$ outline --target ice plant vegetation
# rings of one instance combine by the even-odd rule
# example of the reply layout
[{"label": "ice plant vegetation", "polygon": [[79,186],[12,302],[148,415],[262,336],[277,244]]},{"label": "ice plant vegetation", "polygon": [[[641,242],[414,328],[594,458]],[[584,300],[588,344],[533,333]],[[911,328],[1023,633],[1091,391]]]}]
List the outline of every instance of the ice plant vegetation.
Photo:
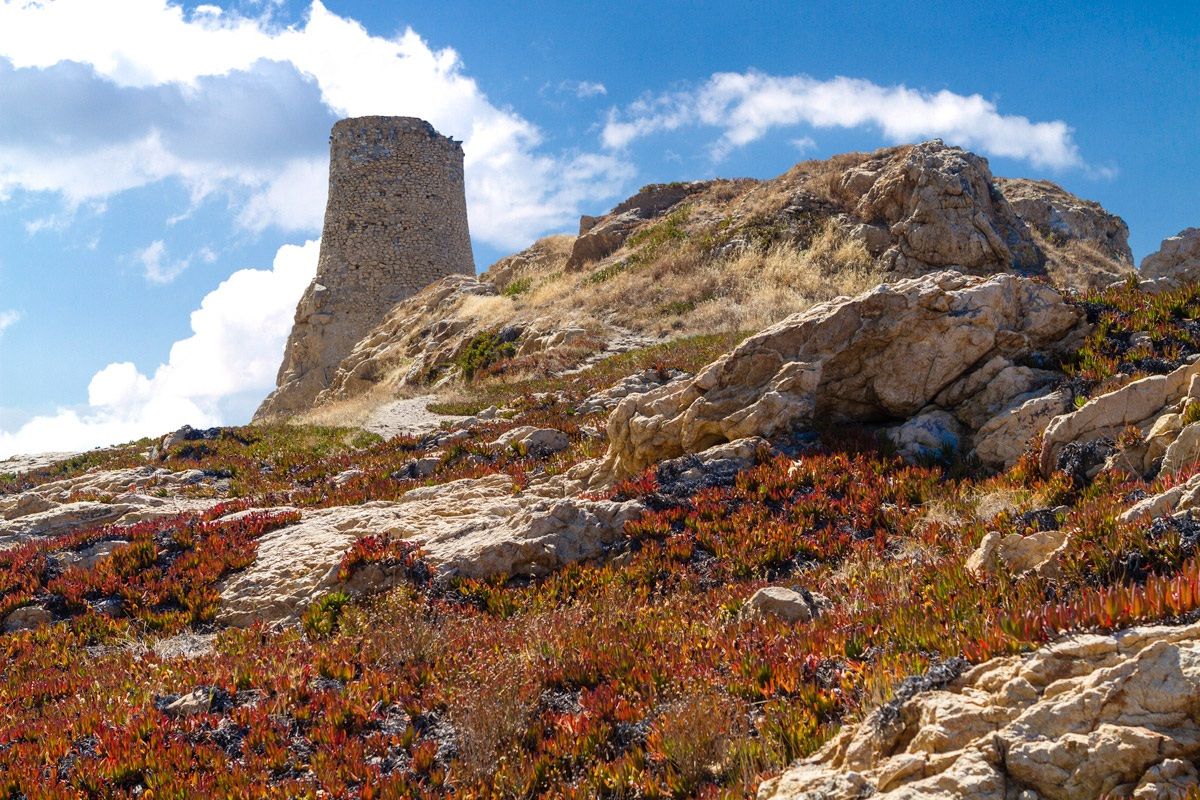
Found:
[{"label": "ice plant vegetation", "polygon": [[[732,341],[692,340],[607,361],[576,377],[509,380],[499,360],[456,402],[463,408],[494,403],[516,409],[442,451],[433,473],[417,479],[403,466],[433,450],[426,438],[371,438],[338,429],[272,427],[233,429],[175,446],[162,464],[228,478],[233,498],[204,513],[133,524],[100,526],[0,551],[0,613],[34,602],[52,611],[54,623],[0,636],[0,798],[150,797],[514,797],[707,798],[752,796],[760,780],[820,746],[840,726],[888,700],[896,683],[938,662],[1022,652],[1071,630],[1108,630],[1138,622],[1189,617],[1200,607],[1200,534],[1183,525],[1118,520],[1135,499],[1191,477],[1192,471],[1150,483],[1104,475],[1083,486],[1063,473],[1042,478],[1032,453],[1003,475],[983,476],[965,464],[905,465],[867,428],[834,428],[779,442],[776,453],[718,486],[684,491],[654,469],[612,488],[611,497],[640,499],[648,509],[603,558],[535,578],[519,575],[472,581],[428,568],[412,545],[380,535],[361,538],[340,561],[339,578],[350,585],[360,569],[387,569],[396,586],[367,598],[336,590],[309,608],[300,627],[221,629],[213,624],[220,579],[253,560],[258,536],[298,518],[294,510],[398,498],[413,487],[502,472],[518,487],[603,451],[602,416],[575,412],[581,397],[617,377],[650,367],[695,369]],[[1161,372],[1197,348],[1192,333],[1200,295],[1194,288],[1153,298],[1124,288],[1082,299],[1101,326],[1068,364],[1081,391],[1095,391],[1119,372]],[[1073,532],[1056,573],[972,574],[965,563],[987,532],[1026,535],[1050,526]],[[824,594],[831,603],[808,623],[743,614],[745,600],[768,583]],[[571,447],[551,456],[523,453],[486,444],[520,423],[555,427],[567,433]],[[11,492],[91,467],[139,463],[142,444],[38,473],[3,478],[2,491]],[[84,569],[60,555],[118,541],[107,557]]]}]

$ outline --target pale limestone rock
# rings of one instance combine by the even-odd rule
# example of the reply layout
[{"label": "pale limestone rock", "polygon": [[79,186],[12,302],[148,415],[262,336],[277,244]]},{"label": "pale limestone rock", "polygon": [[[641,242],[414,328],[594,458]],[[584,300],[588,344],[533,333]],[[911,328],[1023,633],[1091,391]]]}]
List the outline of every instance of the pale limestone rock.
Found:
[{"label": "pale limestone rock", "polygon": [[1189,790],[1193,790],[1200,785],[1200,775],[1192,763],[1179,759],[1168,759],[1148,769],[1132,793],[1133,800],[1184,800]]},{"label": "pale limestone rock", "polygon": [[128,524],[185,513],[200,513],[218,503],[218,499],[180,496],[180,492],[190,487],[205,485],[220,492],[225,488],[216,481],[210,482],[199,469],[174,473],[159,467],[144,467],[87,473],[81,476],[47,483],[25,492],[0,498],[0,550],[35,538],[66,533],[80,528],[110,523]]},{"label": "pale limestone rock", "polygon": [[600,556],[605,545],[620,537],[626,521],[641,513],[640,503],[586,500],[557,496],[551,487],[542,495],[530,490],[514,495],[511,479],[503,474],[411,490],[396,502],[377,502],[308,512],[299,523],[268,533],[259,539],[256,561],[248,568],[225,579],[220,588],[222,599],[217,621],[235,625],[294,620],[306,604],[338,586],[337,570],[342,557],[358,537],[373,535],[410,541],[419,546],[422,557],[439,571],[481,578],[499,574],[542,574],[565,563]]},{"label": "pale limestone rock", "polygon": [[977,575],[991,574],[996,572],[999,567],[999,545],[1003,535],[999,532],[993,530],[987,532],[977,547],[970,555],[965,563],[965,568],[970,572]]},{"label": "pale limestone rock", "polygon": [[967,570],[980,575],[997,572],[1001,569],[1015,576],[1027,572],[1043,572],[1049,568],[1055,558],[1068,544],[1069,536],[1066,531],[1053,530],[1033,532],[1027,535],[1012,533],[1005,536],[996,531],[989,531],[976,549],[968,558],[966,565]]},{"label": "pale limestone rock", "polygon": [[185,717],[209,712],[212,703],[213,695],[211,690],[204,688],[197,688],[191,692],[178,698],[165,706],[163,710],[168,716],[177,717]]},{"label": "pale limestone rock", "polygon": [[[1043,475],[1050,475],[1056,466],[1063,447],[1075,441],[1085,443],[1102,438],[1116,440],[1128,426],[1139,427],[1144,439],[1149,436],[1158,450],[1170,451],[1170,443],[1164,437],[1174,423],[1167,421],[1159,422],[1165,413],[1175,413],[1178,405],[1193,401],[1192,391],[1200,391],[1200,384],[1194,383],[1200,376],[1200,361],[1186,364],[1167,375],[1152,375],[1090,400],[1079,409],[1056,417],[1045,428],[1039,460]],[[1141,452],[1139,468],[1146,469],[1145,456],[1150,450]],[[1178,458],[1182,459],[1187,451],[1182,449]]]},{"label": "pale limestone rock", "polygon": [[822,595],[814,593],[800,592],[782,586],[769,586],[758,590],[747,600],[742,610],[743,616],[748,617],[769,615],[777,617],[788,623],[808,622],[818,616],[823,608],[830,605],[829,600]]},{"label": "pale limestone rock", "polygon": [[0,523],[0,550],[36,538],[66,533],[78,528],[114,522],[135,509],[132,505],[121,503],[105,503],[90,501],[82,501],[62,504],[45,511],[23,515],[15,519]]},{"label": "pale limestone rock", "polygon": [[51,612],[42,606],[38,605],[28,605],[17,608],[6,616],[0,629],[6,632],[13,632],[21,630],[33,629],[50,623],[53,619]]},{"label": "pale limestone rock", "polygon": [[603,411],[610,411],[617,406],[621,399],[634,394],[642,394],[672,381],[692,378],[691,374],[677,370],[662,371],[650,368],[642,372],[628,376],[609,387],[591,395],[581,402],[577,410],[581,414],[588,414]]},{"label": "pale limestone rock", "polygon": [[845,171],[832,187],[833,197],[858,219],[886,223],[896,244],[881,256],[900,274],[915,274],[939,268],[952,267],[979,274],[1009,270],[1038,271],[1044,260],[1029,232],[1002,194],[992,188],[993,179],[985,159],[935,139],[873,158]]},{"label": "pale limestone rock", "polygon": [[566,449],[570,443],[566,434],[559,430],[548,428],[538,428],[534,426],[520,426],[506,432],[490,443],[490,446],[503,449],[513,447],[520,453],[551,454]]},{"label": "pale limestone rock", "polygon": [[1176,474],[1184,468],[1200,459],[1200,423],[1193,423],[1178,430],[1176,437],[1170,443],[1164,452],[1161,470],[1164,474]]},{"label": "pale limestone rock", "polygon": [[1190,282],[1200,278],[1200,228],[1191,227],[1161,241],[1160,250],[1145,257],[1140,268],[1141,277],[1153,280],[1166,279],[1175,283]]},{"label": "pale limestone rock", "polygon": [[1053,530],[1051,531],[1039,531],[1024,535],[1014,533],[1006,536],[999,542],[998,555],[1000,560],[1012,574],[1017,575],[1029,571],[1040,571],[1046,568],[1052,560],[1068,543],[1069,537],[1067,531]]},{"label": "pale limestone rock", "polygon": [[824,749],[760,786],[759,800],[848,800],[864,797],[1006,800],[1026,791],[1048,800],[1095,798],[1106,793],[1144,791],[1147,797],[1173,797],[1196,780],[1191,764],[1200,754],[1200,727],[1196,713],[1200,689],[1200,624],[1183,627],[1136,628],[1110,636],[1080,635],[1046,647],[1024,658],[1003,657],[978,665],[946,688],[918,694],[901,705],[894,720],[876,713],[860,724],[844,728]]},{"label": "pale limestone rock", "polygon": [[1143,499],[1121,514],[1120,521],[1129,522],[1141,519],[1146,520],[1188,511],[1200,506],[1200,474],[1196,474],[1186,481],[1159,494]]},{"label": "pale limestone rock", "polygon": [[610,447],[597,479],[633,475],[651,463],[745,436],[770,436],[819,419],[836,420],[869,420],[910,417],[978,366],[1031,349],[1058,344],[1080,321],[1080,314],[1047,285],[1006,274],[984,279],[945,271],[878,287],[854,298],[823,304],[789,318],[743,342],[736,350],[704,368],[696,377],[623,399],[608,419]]},{"label": "pale limestone rock", "polygon": [[1021,395],[1016,398],[1013,405],[985,422],[976,432],[974,438],[974,455],[986,466],[1000,470],[1008,469],[1022,456],[1034,438],[1040,434],[1052,419],[1070,409],[1072,394],[1069,389],[1061,389],[1045,394],[1031,396]]}]

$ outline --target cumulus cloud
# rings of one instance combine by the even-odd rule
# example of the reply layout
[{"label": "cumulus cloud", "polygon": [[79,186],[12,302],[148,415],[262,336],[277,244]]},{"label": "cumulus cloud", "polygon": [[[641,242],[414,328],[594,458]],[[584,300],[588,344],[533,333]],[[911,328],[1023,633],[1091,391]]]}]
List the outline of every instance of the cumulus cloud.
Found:
[{"label": "cumulus cloud", "polygon": [[[318,241],[309,241],[303,246],[285,245],[279,249],[271,269],[239,269],[206,296],[191,316],[192,335],[173,344],[168,359],[149,376],[129,362],[111,363],[95,374],[89,383],[86,409],[60,409],[56,414],[32,418],[13,433],[0,431],[0,458],[17,453],[76,450],[160,434],[184,424],[208,426],[246,419],[257,403],[273,386],[298,299],[316,271]],[[0,331],[9,312],[0,313]]]},{"label": "cumulus cloud", "polygon": [[[336,117],[381,114],[421,116],[464,143],[467,195],[473,235],[497,247],[519,247],[543,232],[568,224],[579,212],[579,206],[615,196],[633,171],[624,158],[612,153],[544,152],[541,130],[515,112],[492,104],[452,48],[434,49],[411,28],[392,38],[373,36],[360,25],[313,2],[302,27],[279,27],[270,21],[202,5],[190,13],[164,0],[56,0],[39,4],[0,0],[0,137],[0,198],[15,188],[59,193],[72,204],[169,179],[183,181],[196,203],[218,191],[231,195],[239,224],[251,229],[317,230],[325,201],[328,129]],[[602,94],[602,84],[578,82],[580,96]]]},{"label": "cumulus cloud", "polygon": [[779,76],[752,71],[741,73],[717,73],[695,89],[644,97],[622,110],[612,109],[602,132],[602,142],[615,152],[650,134],[690,127],[711,127],[721,132],[711,147],[712,156],[719,160],[732,150],[758,140],[774,129],[807,126],[821,128],[877,127],[887,139],[898,142],[937,137],[992,155],[1024,160],[1038,167],[1065,168],[1084,167],[1070,127],[1063,121],[1032,122],[1023,116],[1001,114],[994,103],[977,94],[963,95],[944,90],[933,93],[900,86],[881,86],[866,80],[840,77],[822,81],[805,75]]}]

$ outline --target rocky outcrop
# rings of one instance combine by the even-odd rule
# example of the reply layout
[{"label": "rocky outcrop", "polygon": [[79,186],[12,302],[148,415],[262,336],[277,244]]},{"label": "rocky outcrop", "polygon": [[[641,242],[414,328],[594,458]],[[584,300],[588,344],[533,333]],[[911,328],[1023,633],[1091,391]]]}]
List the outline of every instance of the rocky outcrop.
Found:
[{"label": "rocky outcrop", "polygon": [[820,420],[900,421],[935,409],[947,412],[972,431],[1003,415],[1010,426],[1031,425],[1022,435],[1028,440],[1042,416],[1019,411],[1034,393],[1047,388],[1054,374],[1017,365],[1014,359],[1063,344],[1081,323],[1081,313],[1047,285],[1007,274],[986,279],[944,272],[882,286],[856,297],[816,306],[745,340],[737,349],[701,370],[696,377],[623,399],[607,421],[610,445],[601,473],[609,478],[633,475],[654,462],[747,436],[770,436]]},{"label": "rocky outcrop", "polygon": [[1098,203],[1080,198],[1066,191],[1057,184],[1043,180],[996,178],[995,183],[1019,217],[1038,232],[1051,244],[1060,247],[1070,241],[1086,243],[1095,247],[1106,257],[1129,268],[1133,267],[1133,255],[1128,243],[1128,226],[1119,216],[1109,213]]},{"label": "rocky outcrop", "polygon": [[45,483],[29,491],[0,498],[0,550],[36,538],[67,533],[79,528],[110,523],[131,523],[184,513],[199,513],[215,505],[219,499],[187,497],[186,490],[204,489],[206,493],[225,493],[228,481],[209,477],[199,470],[175,472],[148,466],[135,468],[88,473],[76,478]]},{"label": "rocky outcrop", "polygon": [[[1096,204],[1076,197],[1048,182],[994,179],[985,158],[937,140],[800,164],[771,181],[723,180],[647,186],[605,215],[582,217],[578,235],[548,237],[496,263],[480,278],[463,275],[441,280],[376,317],[340,362],[296,349],[324,342],[317,336],[297,336],[288,363],[322,363],[322,369],[280,380],[312,382],[312,391],[281,391],[264,405],[260,418],[336,406],[361,397],[366,404],[389,402],[401,387],[436,386],[474,374],[461,368],[460,357],[489,337],[502,337],[506,347],[495,354],[513,370],[552,373],[579,368],[600,354],[622,351],[621,339],[632,336],[643,342],[690,333],[760,327],[819,300],[860,291],[864,283],[847,276],[873,274],[909,277],[947,269],[983,276],[1004,272],[1050,276],[1058,284],[1083,290],[1108,285],[1130,271],[1125,223]],[[770,253],[784,252],[807,277],[781,286],[747,264]],[[714,296],[742,311],[724,315],[713,310]],[[305,313],[320,291],[315,284],[299,309]]]},{"label": "rocky outcrop", "polygon": [[702,191],[710,186],[711,182],[696,181],[687,183],[653,184],[645,186],[634,195],[616,206],[609,214],[599,217],[585,215],[580,218],[579,232],[566,265],[566,269],[575,270],[602,259],[619,249],[628,237],[645,221],[662,215],[691,195]]},{"label": "rocky outcrop", "polygon": [[877,157],[846,170],[833,184],[832,195],[858,222],[885,226],[895,243],[880,256],[887,267],[903,275],[914,275],[949,267],[976,274],[988,274],[1005,271],[1040,272],[1045,260],[1025,226],[1003,195],[995,189],[986,159],[956,147],[948,147],[937,139]]},{"label": "rocky outcrop", "polygon": [[[396,502],[380,502],[308,512],[300,523],[265,534],[259,539],[256,562],[223,582],[218,621],[235,625],[293,620],[308,603],[339,585],[337,573],[341,559],[357,538],[371,535],[412,542],[420,548],[421,557],[441,574],[459,574],[469,577],[541,574],[566,563],[599,556],[605,547],[621,535],[625,522],[641,512],[641,504],[571,498],[527,492],[514,494],[511,479],[504,474],[412,490]],[[384,588],[367,580],[354,584],[359,590]]]},{"label": "rocky outcrop", "polygon": [[[1200,402],[1200,360],[1178,368],[1166,375],[1156,375],[1134,381],[1118,389],[1093,398],[1077,410],[1054,418],[1045,428],[1039,460],[1042,473],[1047,476],[1057,468],[1077,473],[1080,479],[1089,479],[1105,467],[1119,469],[1138,477],[1152,476],[1161,472],[1173,474],[1200,457],[1200,407],[1189,412],[1189,407]],[[1089,453],[1087,463],[1079,462],[1085,447]]]},{"label": "rocky outcrop", "polygon": [[1021,219],[1029,226],[1034,240],[1046,259],[1046,270],[1058,284],[1083,289],[1099,289],[1133,275],[1133,257],[1128,242],[1128,226],[1120,217],[1108,212],[1096,202],[1077,197],[1050,181],[997,178],[995,184]]},{"label": "rocky outcrop", "polygon": [[1200,228],[1191,227],[1163,240],[1158,251],[1147,256],[1143,259],[1140,270],[1140,278],[1176,285],[1200,279]]},{"label": "rocky outcrop", "polygon": [[1024,657],[1003,657],[980,664],[945,686],[884,707],[859,724],[845,728],[820,752],[760,786],[759,800],[851,800],[869,796],[901,800],[1004,800],[1020,797],[1072,800],[1110,796],[1141,798],[1180,798],[1198,783],[1194,761],[1200,756],[1200,727],[1196,713],[1200,687],[1200,624],[1183,627],[1139,627],[1113,635],[1077,635]]}]

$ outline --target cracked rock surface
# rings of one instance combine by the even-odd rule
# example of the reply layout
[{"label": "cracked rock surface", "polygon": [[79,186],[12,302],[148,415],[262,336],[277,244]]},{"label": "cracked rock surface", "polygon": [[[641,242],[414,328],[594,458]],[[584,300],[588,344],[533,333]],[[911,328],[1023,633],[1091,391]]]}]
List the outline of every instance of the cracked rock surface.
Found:
[{"label": "cracked rock surface", "polygon": [[944,688],[919,694],[903,703],[896,716],[876,712],[860,724],[845,728],[817,754],[761,785],[759,800],[848,800],[861,797],[1002,800],[1009,798],[1076,800],[1106,795],[1140,798],[1179,798],[1198,783],[1193,763],[1200,754],[1200,623],[1179,627],[1139,627],[1111,635],[1078,635],[1040,649],[1027,656],[996,658],[975,667]]}]

